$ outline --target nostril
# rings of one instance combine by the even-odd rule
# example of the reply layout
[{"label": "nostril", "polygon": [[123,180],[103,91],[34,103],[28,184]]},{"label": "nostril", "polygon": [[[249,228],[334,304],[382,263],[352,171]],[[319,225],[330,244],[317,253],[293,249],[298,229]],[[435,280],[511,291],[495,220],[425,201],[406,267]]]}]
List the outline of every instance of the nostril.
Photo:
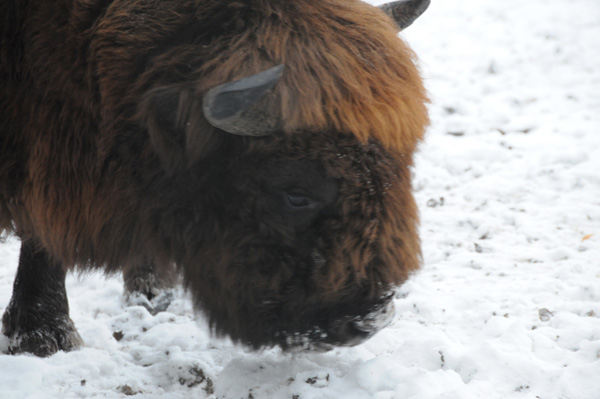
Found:
[{"label": "nostril", "polygon": [[388,302],[388,303],[360,318],[353,320],[353,325],[357,330],[373,334],[386,327],[391,323],[395,314],[395,309],[392,302]]},{"label": "nostril", "polygon": [[345,318],[337,320],[332,327],[333,327],[330,331],[330,338],[334,341],[336,345],[347,346],[355,346],[367,340],[372,334],[369,332],[364,331],[356,327],[357,318],[353,317],[345,317]]},{"label": "nostril", "polygon": [[348,346],[352,346],[357,345],[365,341],[390,324],[393,319],[395,311],[391,301],[386,304],[380,306],[371,312],[363,316],[347,316],[339,319],[332,323],[332,327],[328,330],[329,334],[328,338],[337,345]]}]

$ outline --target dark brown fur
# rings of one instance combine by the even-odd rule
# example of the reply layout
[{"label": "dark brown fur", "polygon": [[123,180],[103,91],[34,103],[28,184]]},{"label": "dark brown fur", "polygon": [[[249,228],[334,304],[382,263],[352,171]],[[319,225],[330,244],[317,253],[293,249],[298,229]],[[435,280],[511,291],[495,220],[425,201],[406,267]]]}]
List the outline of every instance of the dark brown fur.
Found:
[{"label": "dark brown fur", "polygon": [[[255,0],[251,1],[153,0],[122,1],[60,0],[0,3],[0,229],[37,240],[49,255],[67,267],[100,267],[110,272],[152,261],[158,268],[179,265],[200,309],[207,312],[216,330],[255,346],[275,341],[279,331],[308,331],[311,323],[339,315],[366,314],[381,296],[419,266],[417,211],[411,192],[410,171],[413,151],[423,135],[427,120],[424,90],[410,50],[397,36],[392,22],[376,8],[354,0]],[[261,182],[278,163],[294,160],[313,161],[340,184],[334,215],[321,222],[307,245],[326,255],[327,266],[313,271],[307,265],[296,234],[261,202]],[[277,64],[284,64],[286,73],[263,104],[284,121],[283,131],[272,137],[251,138],[229,135],[210,126],[198,111],[203,94],[211,87],[256,73]],[[160,113],[169,108],[176,110],[174,125]]]}]

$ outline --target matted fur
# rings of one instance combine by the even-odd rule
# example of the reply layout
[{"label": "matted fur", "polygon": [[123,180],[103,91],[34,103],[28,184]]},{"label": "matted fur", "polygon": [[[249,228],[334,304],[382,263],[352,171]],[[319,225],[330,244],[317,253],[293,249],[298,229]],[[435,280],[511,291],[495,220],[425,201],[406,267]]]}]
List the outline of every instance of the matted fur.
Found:
[{"label": "matted fur", "polygon": [[[391,287],[401,283],[420,265],[416,207],[411,193],[410,174],[413,153],[427,123],[425,92],[410,50],[397,35],[393,23],[375,7],[355,0],[59,0],[25,5],[14,0],[0,3],[0,188],[0,230],[16,232],[22,238],[36,238],[48,253],[67,267],[100,267],[109,272],[150,261],[159,267],[175,263],[181,267],[199,307],[207,312],[216,330],[253,345],[272,342],[281,331],[309,331],[312,323],[341,315],[366,314]],[[298,251],[295,233],[260,203],[261,174],[278,163],[296,160],[316,162],[340,185],[335,215],[319,225],[312,246],[327,257],[327,268],[307,271],[310,256]],[[277,64],[286,65],[282,79],[262,104],[283,121],[283,130],[271,138],[248,138],[229,135],[209,125],[200,112],[203,94],[213,86],[254,74]]]}]

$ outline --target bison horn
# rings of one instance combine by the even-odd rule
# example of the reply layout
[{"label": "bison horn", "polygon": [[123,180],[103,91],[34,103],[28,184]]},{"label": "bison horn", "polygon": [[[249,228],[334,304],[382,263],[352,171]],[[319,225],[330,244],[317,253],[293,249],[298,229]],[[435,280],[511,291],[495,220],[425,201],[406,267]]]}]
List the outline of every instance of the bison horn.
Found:
[{"label": "bison horn", "polygon": [[400,31],[401,31],[411,25],[428,7],[430,3],[430,0],[400,0],[380,5],[379,7],[384,13],[391,17]]},{"label": "bison horn", "polygon": [[235,81],[222,84],[211,89],[205,94],[203,101],[203,112],[208,122],[213,126],[232,134],[248,136],[265,136],[274,133],[279,126],[279,119],[270,114],[263,108],[257,106],[257,102],[266,95],[268,91],[274,87],[281,77],[284,69],[284,65],[279,65],[257,74]]}]

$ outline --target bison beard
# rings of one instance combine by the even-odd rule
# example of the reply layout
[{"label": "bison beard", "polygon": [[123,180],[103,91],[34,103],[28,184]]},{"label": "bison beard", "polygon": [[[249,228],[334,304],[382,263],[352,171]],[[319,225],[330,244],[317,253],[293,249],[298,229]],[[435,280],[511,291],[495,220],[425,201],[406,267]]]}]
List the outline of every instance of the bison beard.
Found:
[{"label": "bison beard", "polygon": [[360,343],[389,323],[392,315],[391,292],[419,267],[420,247],[417,232],[417,211],[411,191],[412,155],[427,123],[424,89],[410,51],[395,34],[425,10],[428,0],[397,1],[379,9],[354,0],[255,0],[102,1],[62,0],[58,2],[0,2],[0,206],[0,229],[21,237],[22,247],[12,298],[3,317],[3,333],[11,338],[10,352],[28,351],[43,356],[77,347],[82,341],[69,317],[64,278],[67,270],[101,268],[108,273],[123,270],[127,289],[152,296],[153,289],[171,285],[173,269],[179,270],[198,310],[206,314],[215,332],[255,348],[272,345],[290,348],[322,349]]}]

